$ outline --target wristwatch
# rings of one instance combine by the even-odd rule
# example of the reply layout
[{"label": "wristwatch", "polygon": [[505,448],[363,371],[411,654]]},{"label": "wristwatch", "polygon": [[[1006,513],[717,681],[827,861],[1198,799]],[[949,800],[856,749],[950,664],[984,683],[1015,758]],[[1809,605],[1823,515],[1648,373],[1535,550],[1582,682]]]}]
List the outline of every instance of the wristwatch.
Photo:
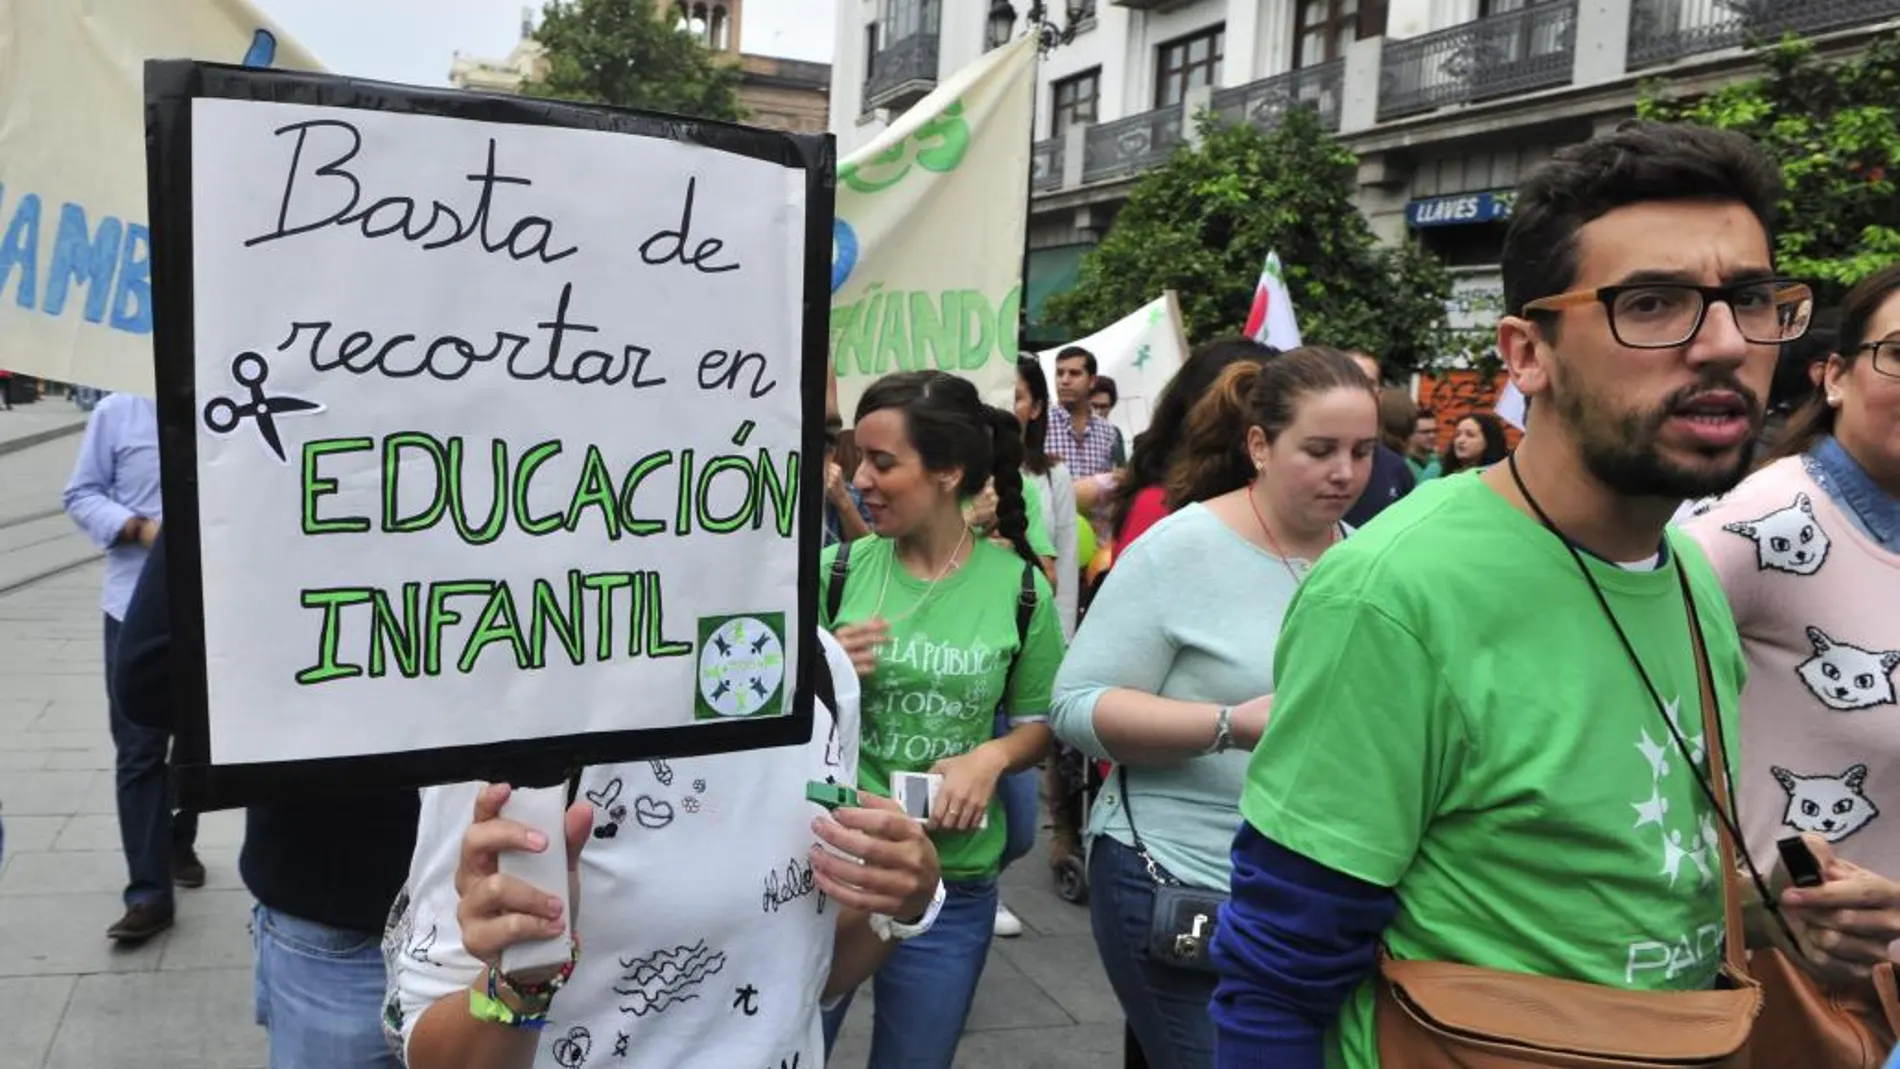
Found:
[{"label": "wristwatch", "polygon": [[1214,742],[1203,754],[1210,755],[1223,753],[1233,748],[1234,744],[1233,727],[1233,707],[1223,706],[1218,709]]},{"label": "wristwatch", "polygon": [[945,886],[940,879],[932,899],[923,916],[914,924],[901,923],[889,915],[874,913],[869,915],[869,923],[874,933],[883,941],[904,941],[924,935],[933,927],[945,902],[946,894]]}]

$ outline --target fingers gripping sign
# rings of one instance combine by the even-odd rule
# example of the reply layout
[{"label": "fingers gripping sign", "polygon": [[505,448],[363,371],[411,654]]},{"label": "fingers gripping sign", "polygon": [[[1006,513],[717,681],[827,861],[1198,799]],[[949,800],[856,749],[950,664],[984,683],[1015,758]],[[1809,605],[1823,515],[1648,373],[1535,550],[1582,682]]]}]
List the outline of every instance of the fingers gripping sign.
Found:
[{"label": "fingers gripping sign", "polygon": [[504,784],[489,784],[478,795],[471,823],[464,837],[456,878],[458,917],[466,949],[478,959],[529,981],[539,972],[553,973],[571,957],[569,934],[577,920],[572,905],[578,901],[578,860],[593,820],[591,807],[583,801],[563,812],[564,787],[517,791]]}]

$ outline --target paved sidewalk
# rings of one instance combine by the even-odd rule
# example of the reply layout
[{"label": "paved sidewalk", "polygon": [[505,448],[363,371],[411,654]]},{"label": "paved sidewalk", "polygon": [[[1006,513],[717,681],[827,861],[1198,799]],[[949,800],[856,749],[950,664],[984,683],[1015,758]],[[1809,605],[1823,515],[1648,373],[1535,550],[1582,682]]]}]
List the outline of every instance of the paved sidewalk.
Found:
[{"label": "paved sidewalk", "polygon": [[[179,892],[179,926],[138,949],[115,951],[103,931],[121,912],[119,895],[125,876],[114,813],[113,764],[101,674],[100,565],[92,562],[8,589],[7,574],[31,581],[49,543],[92,553],[62,515],[19,524],[18,517],[55,508],[79,439],[70,437],[0,457],[0,810],[5,820],[5,860],[0,865],[0,1069],[92,1069],[133,1065],[155,1069],[239,1069],[264,1065],[264,1037],[252,1020],[248,897],[235,872],[243,819],[234,811],[206,815],[199,847],[210,874],[205,889]],[[1077,1069],[1120,1065],[1121,1016],[1096,959],[1086,911],[1056,898],[1040,852],[1005,875],[1005,897],[1030,930],[994,947],[957,1065],[974,1069]],[[854,1010],[832,1066],[862,1067],[872,1012],[866,996]],[[47,535],[40,543],[19,536],[27,530]]]},{"label": "paved sidewalk", "polygon": [[41,399],[33,404],[16,405],[12,410],[0,410],[0,455],[44,441],[81,433],[89,416],[66,398]]}]

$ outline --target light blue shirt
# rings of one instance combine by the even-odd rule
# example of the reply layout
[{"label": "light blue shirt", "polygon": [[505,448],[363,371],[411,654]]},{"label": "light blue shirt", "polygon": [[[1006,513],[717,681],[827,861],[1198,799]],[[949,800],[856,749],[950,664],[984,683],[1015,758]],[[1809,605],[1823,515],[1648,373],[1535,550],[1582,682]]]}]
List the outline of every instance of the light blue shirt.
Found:
[{"label": "light blue shirt", "polygon": [[[1234,705],[1273,692],[1273,655],[1282,619],[1307,565],[1301,561],[1286,562],[1258,548],[1200,504],[1174,512],[1141,536],[1116,562],[1076,634],[1056,680],[1051,725],[1058,738],[1093,758],[1112,758],[1096,731],[1092,717],[1099,698],[1113,687],[1179,700]],[[1173,876],[1191,886],[1225,891],[1229,884],[1232,842],[1242,819],[1238,808],[1251,754],[1239,749],[1165,765],[1132,765],[1127,772],[1136,830],[1150,855]],[[1117,777],[1110,777],[1092,811],[1088,836],[1106,835],[1126,845],[1134,845]]]},{"label": "light blue shirt", "polygon": [[162,521],[162,506],[157,415],[153,400],[128,394],[112,394],[100,402],[91,414],[75,468],[62,496],[65,510],[94,544],[107,552],[102,602],[103,611],[115,620],[123,618],[149,551],[136,541],[120,541],[125,523],[135,515]]},{"label": "light blue shirt", "polygon": [[1834,437],[1819,439],[1804,457],[1806,470],[1829,494],[1861,532],[1888,552],[1900,552],[1900,502],[1880,486]]}]

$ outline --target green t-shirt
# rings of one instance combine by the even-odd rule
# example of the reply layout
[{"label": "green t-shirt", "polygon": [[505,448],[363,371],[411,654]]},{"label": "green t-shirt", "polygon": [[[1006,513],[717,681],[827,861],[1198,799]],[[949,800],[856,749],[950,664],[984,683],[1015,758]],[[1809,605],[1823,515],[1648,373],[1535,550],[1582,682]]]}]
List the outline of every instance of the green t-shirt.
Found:
[{"label": "green t-shirt", "polygon": [[1058,556],[1050,532],[1050,526],[1046,519],[1046,509],[1039,482],[1025,470],[1023,474],[1022,490],[1027,524],[1026,539],[1032,551],[1039,557],[1052,558]]},{"label": "green t-shirt", "polygon": [[[1033,574],[1038,597],[1025,642],[1019,642],[1016,619],[1025,562],[1015,554],[978,538],[967,562],[933,589],[895,563],[893,540],[873,536],[854,542],[839,612],[829,627],[882,617],[890,627],[891,643],[881,651],[875,673],[862,682],[859,786],[888,797],[892,771],[928,772],[937,761],[969,752],[994,737],[994,717],[1000,701],[1014,724],[1047,719],[1054,679],[1065,649],[1053,595],[1039,568]],[[944,878],[967,880],[995,875],[1007,836],[1000,800],[991,798],[987,827],[973,832],[934,834]],[[826,596],[836,547],[824,550],[820,574]]]},{"label": "green t-shirt", "polygon": [[[1675,748],[1672,735],[1565,547],[1470,473],[1436,480],[1412,493],[1321,559],[1291,605],[1275,655],[1276,699],[1270,723],[1251,760],[1241,812],[1264,836],[1331,868],[1396,891],[1399,910],[1383,938],[1396,959],[1456,962],[1635,989],[1710,988],[1722,958],[1723,922],[1716,820]],[[1706,776],[1707,751],[1692,642],[1675,569],[1686,567],[1708,646],[1731,769],[1738,763],[1735,712],[1745,669],[1727,601],[1700,548],[1671,530],[1667,560],[1654,571],[1630,571],[1589,557],[1593,573]],[[1378,1066],[1371,980],[1351,997],[1328,1037],[1328,1065],[1347,1069]]]}]

